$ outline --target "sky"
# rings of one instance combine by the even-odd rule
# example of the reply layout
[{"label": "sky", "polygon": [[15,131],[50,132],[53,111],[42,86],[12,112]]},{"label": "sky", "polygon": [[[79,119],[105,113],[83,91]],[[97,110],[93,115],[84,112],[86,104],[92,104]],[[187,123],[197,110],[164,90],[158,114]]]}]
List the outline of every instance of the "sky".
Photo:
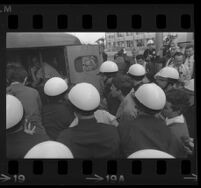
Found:
[{"label": "sky", "polygon": [[105,37],[105,33],[103,32],[73,32],[75,33],[70,33],[68,34],[72,34],[79,38],[82,43],[95,43],[96,40],[102,37],[106,38]]}]

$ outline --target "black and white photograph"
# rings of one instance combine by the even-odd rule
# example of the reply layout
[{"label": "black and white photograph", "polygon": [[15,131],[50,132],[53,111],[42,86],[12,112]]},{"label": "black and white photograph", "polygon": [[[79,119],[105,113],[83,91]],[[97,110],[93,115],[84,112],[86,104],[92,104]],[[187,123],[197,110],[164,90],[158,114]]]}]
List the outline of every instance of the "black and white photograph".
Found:
[{"label": "black and white photograph", "polygon": [[194,33],[189,32],[88,32],[6,32],[6,150],[8,159],[127,159],[146,158],[189,159],[196,155],[196,115],[194,95]]}]

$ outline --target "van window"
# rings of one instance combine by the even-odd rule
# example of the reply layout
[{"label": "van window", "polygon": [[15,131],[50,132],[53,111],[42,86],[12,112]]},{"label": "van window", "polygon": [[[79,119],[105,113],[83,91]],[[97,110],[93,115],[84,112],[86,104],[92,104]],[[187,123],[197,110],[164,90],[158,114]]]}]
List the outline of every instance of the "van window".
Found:
[{"label": "van window", "polygon": [[80,56],[76,58],[74,62],[75,70],[78,72],[87,72],[96,70],[98,67],[98,58],[95,56]]}]

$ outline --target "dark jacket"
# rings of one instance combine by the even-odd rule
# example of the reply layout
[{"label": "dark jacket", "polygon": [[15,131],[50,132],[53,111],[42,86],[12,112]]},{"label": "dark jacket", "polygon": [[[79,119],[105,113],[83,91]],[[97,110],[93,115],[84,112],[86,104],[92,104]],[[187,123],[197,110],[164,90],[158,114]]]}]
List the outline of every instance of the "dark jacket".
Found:
[{"label": "dark jacket", "polygon": [[59,136],[57,140],[62,143],[69,147],[73,154],[74,158],[118,158],[119,156],[119,144],[120,142],[118,133],[116,127],[115,127],[111,125],[107,125],[102,123],[96,123],[98,122],[94,119],[89,119],[87,120],[79,119],[79,123],[77,126],[64,130]]},{"label": "dark jacket", "polygon": [[169,128],[168,128],[163,120],[159,119],[156,118],[152,116],[141,115],[136,118],[136,119],[132,121],[128,121],[120,122],[118,129],[120,135],[121,143],[121,148],[123,156],[123,157],[127,157],[133,153],[139,150],[146,149],[154,149],[166,152],[172,155],[177,158],[181,158],[186,157],[186,154],[182,144],[178,140],[171,132]]}]

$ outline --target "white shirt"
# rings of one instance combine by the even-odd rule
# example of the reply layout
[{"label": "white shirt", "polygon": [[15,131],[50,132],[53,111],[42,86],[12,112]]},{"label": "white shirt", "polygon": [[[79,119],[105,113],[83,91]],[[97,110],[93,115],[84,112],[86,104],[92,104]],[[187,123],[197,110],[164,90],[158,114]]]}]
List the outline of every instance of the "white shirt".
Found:
[{"label": "white shirt", "polygon": [[186,58],[184,65],[186,65],[189,69],[191,77],[192,77],[194,69],[194,55],[191,56]]}]

